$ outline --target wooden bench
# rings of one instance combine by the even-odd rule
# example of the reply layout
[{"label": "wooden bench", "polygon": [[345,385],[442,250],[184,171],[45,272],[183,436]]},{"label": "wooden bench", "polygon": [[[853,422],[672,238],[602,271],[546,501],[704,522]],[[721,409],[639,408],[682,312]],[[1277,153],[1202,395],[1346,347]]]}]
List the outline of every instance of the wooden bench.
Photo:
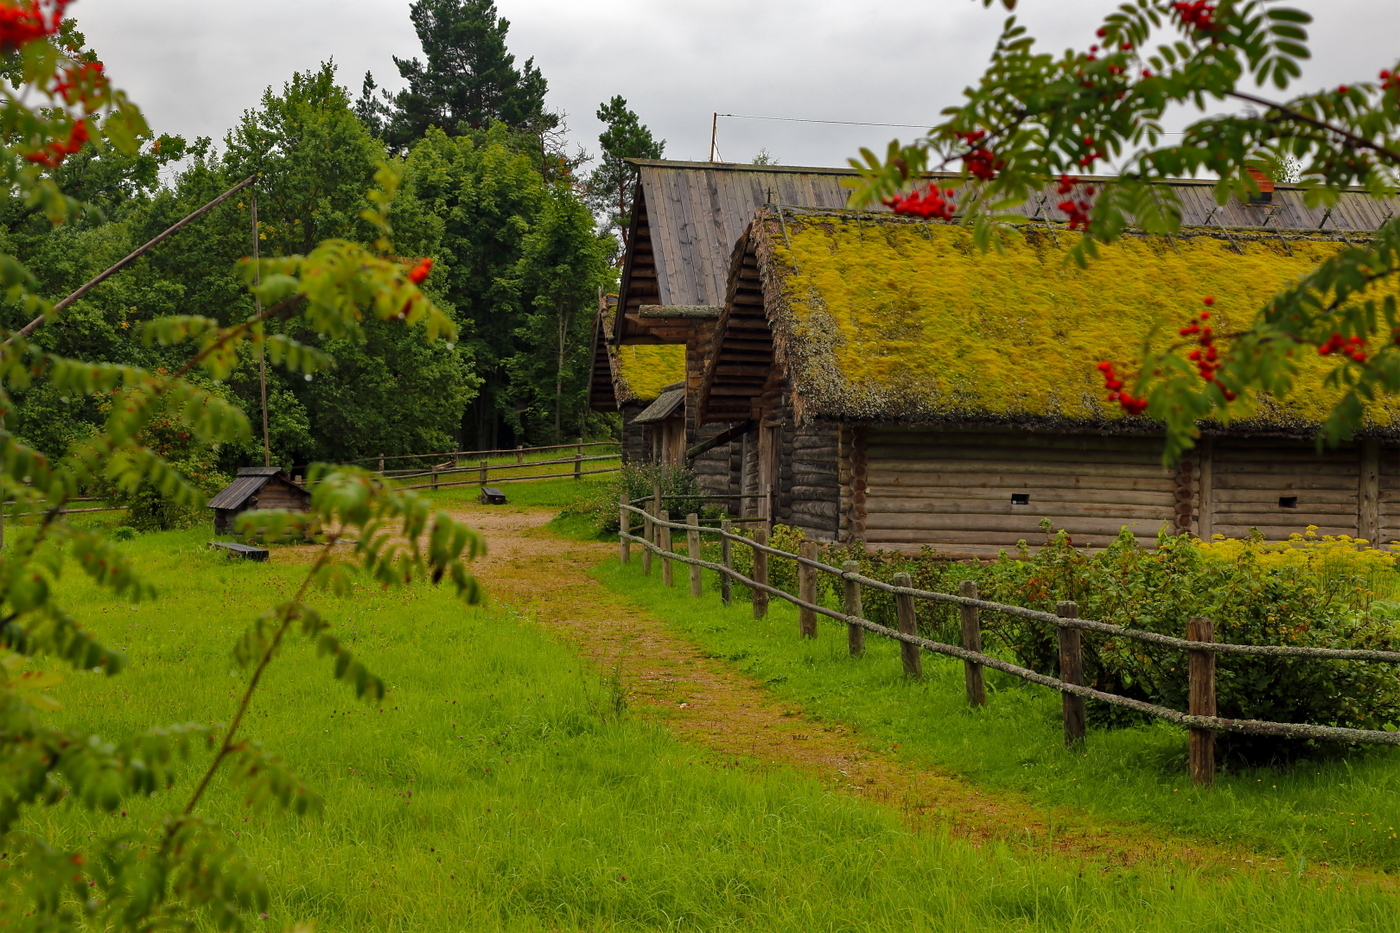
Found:
[{"label": "wooden bench", "polygon": [[482,487],[480,494],[478,498],[481,504],[507,504],[508,501],[506,496],[501,490],[491,487]]},{"label": "wooden bench", "polygon": [[253,561],[266,562],[269,558],[270,552],[266,549],[234,542],[224,542],[216,541],[210,543],[209,547],[226,550],[230,555]]}]

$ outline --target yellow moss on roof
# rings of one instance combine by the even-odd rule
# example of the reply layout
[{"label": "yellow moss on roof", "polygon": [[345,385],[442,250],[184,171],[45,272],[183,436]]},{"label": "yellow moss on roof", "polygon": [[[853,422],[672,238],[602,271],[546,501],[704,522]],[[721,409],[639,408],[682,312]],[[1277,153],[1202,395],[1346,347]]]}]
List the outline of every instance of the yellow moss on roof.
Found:
[{"label": "yellow moss on roof", "polygon": [[[1006,253],[979,252],[965,227],[882,220],[865,215],[786,218],[787,238],[776,221],[768,227],[777,269],[786,269],[775,327],[789,356],[789,374],[812,414],[879,420],[937,419],[951,416],[1103,420],[1123,417],[1120,408],[1105,402],[1097,360],[1133,364],[1155,327],[1164,342],[1203,309],[1201,298],[1213,295],[1216,330],[1227,331],[1245,324],[1279,288],[1335,253],[1342,244],[1326,239],[1281,241],[1236,235],[1242,256],[1224,236],[1131,237],[1100,250],[1102,256],[1083,270],[1064,259],[1073,234],[1060,230],[1061,245],[1043,228],[1012,236]],[[1322,379],[1333,360],[1308,358],[1295,395],[1279,405],[1263,398],[1255,419],[1301,426],[1321,421],[1338,393],[1323,388]],[[1367,413],[1371,424],[1389,427],[1395,418],[1379,404]]]},{"label": "yellow moss on roof", "polygon": [[658,398],[665,386],[685,380],[685,347],[681,345],[624,345],[616,349],[617,384],[616,389],[619,401],[651,401]]}]

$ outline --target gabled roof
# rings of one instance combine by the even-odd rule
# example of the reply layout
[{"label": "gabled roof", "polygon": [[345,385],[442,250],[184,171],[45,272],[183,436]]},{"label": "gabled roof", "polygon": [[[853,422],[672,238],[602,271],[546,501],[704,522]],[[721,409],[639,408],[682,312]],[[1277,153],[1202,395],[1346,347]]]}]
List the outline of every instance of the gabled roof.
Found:
[{"label": "gabled roof", "polygon": [[634,419],[633,424],[645,424],[663,421],[670,417],[683,405],[685,398],[685,387],[681,385],[668,388],[653,402]]},{"label": "gabled roof", "polygon": [[[856,177],[852,169],[632,160],[640,171],[629,244],[622,271],[620,309],[611,337],[615,343],[684,343],[692,322],[683,319],[641,318],[640,306],[722,306],[726,299],[730,253],[760,206],[844,210],[851,191],[841,183]],[[1233,198],[1224,206],[1215,203],[1212,180],[1171,182],[1181,201],[1184,225],[1221,229],[1262,229],[1289,232],[1371,232],[1400,210],[1400,199],[1376,200],[1360,189],[1343,193],[1334,208],[1305,206],[1302,188],[1278,185],[1267,204],[1246,203]],[[1064,198],[1051,187],[1017,209],[1023,215],[1055,224],[1068,220],[1055,205]],[[944,173],[928,175],[931,180],[961,178]]]},{"label": "gabled roof", "polygon": [[[872,423],[983,421],[1067,423],[1126,427],[1121,409],[1105,401],[1097,360],[1132,362],[1150,338],[1164,343],[1200,312],[1204,296],[1214,296],[1213,325],[1222,333],[1251,319],[1279,288],[1347,245],[1343,236],[1242,233],[1195,227],[1176,237],[1126,236],[1082,269],[1065,260],[1073,234],[1030,224],[1009,235],[1004,252],[980,252],[967,228],[878,214],[785,209],[762,211],[741,242],[731,266],[730,295],[701,391],[701,417],[710,423],[748,416],[777,363],[789,381],[797,417]],[[1311,434],[1339,394],[1322,384],[1332,361],[1311,353],[1294,392],[1282,403],[1264,396],[1243,426]],[[1385,403],[1367,408],[1367,426],[1379,434],[1400,430],[1400,405]]]},{"label": "gabled roof", "polygon": [[210,500],[207,507],[214,509],[238,509],[275,477],[280,479],[292,488],[307,492],[304,488],[293,483],[288,475],[278,467],[240,467],[234,481]]},{"label": "gabled roof", "polygon": [[665,387],[685,378],[685,347],[680,345],[636,345],[612,346],[606,338],[606,330],[616,309],[616,296],[607,295],[601,304],[593,335],[593,356],[589,398],[589,407],[596,411],[616,411],[627,402],[650,402],[656,399]]}]

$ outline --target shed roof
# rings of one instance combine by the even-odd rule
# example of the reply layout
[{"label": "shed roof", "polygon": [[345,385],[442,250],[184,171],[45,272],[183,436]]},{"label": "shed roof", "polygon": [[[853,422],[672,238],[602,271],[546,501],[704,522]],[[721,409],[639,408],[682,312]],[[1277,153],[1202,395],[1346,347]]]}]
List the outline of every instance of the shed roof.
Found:
[{"label": "shed roof", "polygon": [[668,388],[634,419],[634,423],[639,424],[653,423],[663,421],[670,417],[683,405],[685,397],[685,387],[681,385]]},{"label": "shed roof", "polygon": [[[851,190],[841,183],[857,176],[852,169],[634,160],[640,171],[628,251],[622,269],[620,312],[611,335],[615,342],[684,342],[691,322],[683,319],[641,319],[640,306],[717,306],[725,303],[730,253],[760,206],[777,206],[845,210]],[[1248,204],[1233,198],[1225,205],[1215,203],[1213,180],[1172,181],[1183,208],[1183,225],[1226,229],[1262,229],[1298,232],[1369,232],[1400,211],[1400,199],[1377,200],[1361,189],[1343,192],[1335,207],[1307,207],[1301,188],[1278,185],[1268,204]],[[1018,213],[1056,224],[1068,219],[1055,205],[1063,198],[1051,187],[1017,209]],[[931,179],[961,178],[944,173],[927,176]]]},{"label": "shed roof", "polygon": [[[774,361],[785,366],[798,416],[868,423],[927,423],[963,420],[1035,421],[1122,424],[1123,412],[1105,401],[1097,360],[1135,361],[1145,341],[1174,332],[1201,311],[1201,298],[1211,294],[1217,331],[1247,323],[1278,289],[1346,245],[1342,237],[1251,235],[1196,228],[1174,238],[1130,236],[1107,248],[1085,270],[1066,262],[1066,248],[1047,230],[1031,226],[1011,236],[1003,253],[976,250],[968,228],[876,214],[787,210],[762,212],[735,253],[730,297],[701,396],[705,420],[722,422],[746,415]],[[1331,360],[1306,357],[1297,390],[1282,403],[1264,395],[1243,425],[1310,434],[1339,395],[1322,384]],[[1388,433],[1400,428],[1400,406],[1388,401],[1366,409],[1367,427]],[[766,362],[759,351],[761,339],[768,340]]]},{"label": "shed roof", "polygon": [[212,509],[236,509],[241,507],[274,478],[278,478],[294,489],[307,492],[303,487],[296,485],[284,471],[277,467],[240,467],[234,481],[210,500],[207,506]]}]

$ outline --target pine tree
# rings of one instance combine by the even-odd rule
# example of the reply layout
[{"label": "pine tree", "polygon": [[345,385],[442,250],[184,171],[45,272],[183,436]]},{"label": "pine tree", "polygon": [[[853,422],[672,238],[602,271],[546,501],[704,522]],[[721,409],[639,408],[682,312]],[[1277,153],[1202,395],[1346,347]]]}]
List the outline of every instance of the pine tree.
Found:
[{"label": "pine tree", "polygon": [[637,114],[628,108],[624,97],[614,96],[611,101],[601,105],[595,116],[607,125],[599,139],[601,154],[598,167],[590,174],[587,185],[587,199],[590,207],[605,218],[604,232],[615,231],[625,250],[627,233],[630,228],[632,197],[637,180],[637,169],[625,160],[631,158],[658,159],[662,157],[665,141],[655,139],[648,127],[641,123]]},{"label": "pine tree", "polygon": [[393,98],[394,111],[384,132],[390,145],[406,149],[434,125],[453,137],[501,121],[514,130],[539,135],[556,126],[560,119],[543,108],[548,83],[531,57],[518,69],[505,44],[510,21],[499,17],[493,0],[415,0],[409,12],[427,60],[393,58],[408,87]]}]

